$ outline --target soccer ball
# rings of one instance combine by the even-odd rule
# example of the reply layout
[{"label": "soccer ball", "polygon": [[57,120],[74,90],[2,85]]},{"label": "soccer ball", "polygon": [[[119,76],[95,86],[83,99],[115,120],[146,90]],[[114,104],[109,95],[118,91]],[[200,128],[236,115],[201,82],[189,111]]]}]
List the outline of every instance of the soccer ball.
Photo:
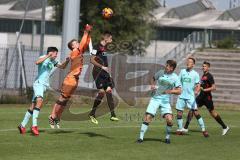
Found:
[{"label": "soccer ball", "polygon": [[113,10],[110,8],[105,8],[102,10],[102,14],[103,18],[108,19],[112,17],[113,15]]}]

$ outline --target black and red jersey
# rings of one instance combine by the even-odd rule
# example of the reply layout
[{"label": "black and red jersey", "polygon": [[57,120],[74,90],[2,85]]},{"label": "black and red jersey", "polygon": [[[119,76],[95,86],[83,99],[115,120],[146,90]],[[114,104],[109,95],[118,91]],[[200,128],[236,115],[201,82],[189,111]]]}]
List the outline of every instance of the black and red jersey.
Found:
[{"label": "black and red jersey", "polygon": [[[201,78],[201,82],[199,83],[201,83],[201,87],[204,89],[211,87],[212,87],[213,84],[215,84],[214,78],[211,73],[207,72],[208,73],[204,73]],[[200,95],[205,96],[211,96],[211,91],[207,92],[205,92],[201,91],[200,94]]]},{"label": "black and red jersey", "polygon": [[[106,47],[102,45],[99,43],[96,48],[97,50],[95,59],[97,62],[105,67],[108,67],[108,60],[107,56]],[[94,65],[93,72],[93,76],[95,80],[97,77],[102,78],[108,78],[110,77],[109,73],[108,73],[100,68],[101,67],[95,66]]]}]

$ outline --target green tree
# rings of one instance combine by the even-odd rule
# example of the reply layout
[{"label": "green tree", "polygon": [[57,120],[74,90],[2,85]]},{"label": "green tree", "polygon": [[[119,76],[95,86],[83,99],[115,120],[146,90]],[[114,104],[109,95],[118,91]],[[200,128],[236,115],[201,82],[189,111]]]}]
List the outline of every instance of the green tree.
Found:
[{"label": "green tree", "polygon": [[[82,29],[85,24],[92,24],[93,26],[92,38],[95,43],[99,41],[101,33],[102,33],[106,30],[112,32],[114,43],[108,46],[109,50],[113,52],[120,52],[130,54],[144,54],[144,48],[150,44],[150,40],[154,38],[154,19],[152,14],[151,14],[153,10],[159,6],[158,0],[81,0],[81,7],[80,20],[81,18],[80,26]],[[49,4],[55,7],[55,18],[58,26],[62,26],[63,8],[64,0],[49,0]],[[104,19],[101,14],[103,8],[110,7],[114,12],[113,17],[108,20]]]}]

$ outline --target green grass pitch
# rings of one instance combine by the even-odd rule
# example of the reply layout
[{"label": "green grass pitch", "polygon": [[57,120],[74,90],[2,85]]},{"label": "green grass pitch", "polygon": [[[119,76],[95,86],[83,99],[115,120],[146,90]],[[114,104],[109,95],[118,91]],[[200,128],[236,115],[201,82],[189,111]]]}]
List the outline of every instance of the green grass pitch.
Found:
[{"label": "green grass pitch", "polygon": [[[62,129],[56,130],[50,129],[47,118],[52,107],[46,106],[41,110],[39,119],[40,137],[34,137],[28,132],[24,135],[20,135],[16,127],[22,119],[28,106],[24,105],[0,105],[0,160],[38,160],[42,159],[53,160],[58,160],[62,159],[71,160],[144,160],[148,159],[171,160],[203,160],[207,159],[212,160],[235,160],[240,159],[240,127],[239,123],[240,111],[234,111],[218,110],[222,118],[230,127],[229,133],[225,136],[221,136],[222,131],[219,125],[210,117],[205,108],[200,109],[210,135],[210,138],[204,138],[201,133],[195,119],[194,118],[190,126],[190,131],[187,135],[181,136],[175,135],[176,127],[176,119],[174,119],[174,126],[172,132],[170,145],[163,143],[165,136],[165,120],[157,118],[150,126],[148,131],[145,136],[145,140],[143,144],[136,144],[135,142],[138,137],[141,123],[141,118],[145,110],[144,108],[130,108],[118,107],[117,112],[122,121],[116,122],[111,122],[108,115],[98,118],[99,124],[95,125],[88,121],[71,122],[69,121],[62,121],[61,124]],[[81,112],[90,108],[76,108],[72,111]]]}]

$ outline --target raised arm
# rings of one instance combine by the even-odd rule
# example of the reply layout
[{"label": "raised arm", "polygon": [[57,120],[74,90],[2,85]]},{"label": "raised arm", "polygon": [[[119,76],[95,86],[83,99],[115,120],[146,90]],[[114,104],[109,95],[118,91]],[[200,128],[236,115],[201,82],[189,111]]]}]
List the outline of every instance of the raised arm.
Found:
[{"label": "raised arm", "polygon": [[86,48],[87,49],[91,38],[90,33],[92,29],[92,26],[91,26],[87,24],[85,27],[84,33],[79,46],[79,49],[82,53],[85,52]]},{"label": "raised arm", "polygon": [[41,64],[43,62],[52,55],[50,53],[46,55],[39,58],[35,63],[37,65]]}]

